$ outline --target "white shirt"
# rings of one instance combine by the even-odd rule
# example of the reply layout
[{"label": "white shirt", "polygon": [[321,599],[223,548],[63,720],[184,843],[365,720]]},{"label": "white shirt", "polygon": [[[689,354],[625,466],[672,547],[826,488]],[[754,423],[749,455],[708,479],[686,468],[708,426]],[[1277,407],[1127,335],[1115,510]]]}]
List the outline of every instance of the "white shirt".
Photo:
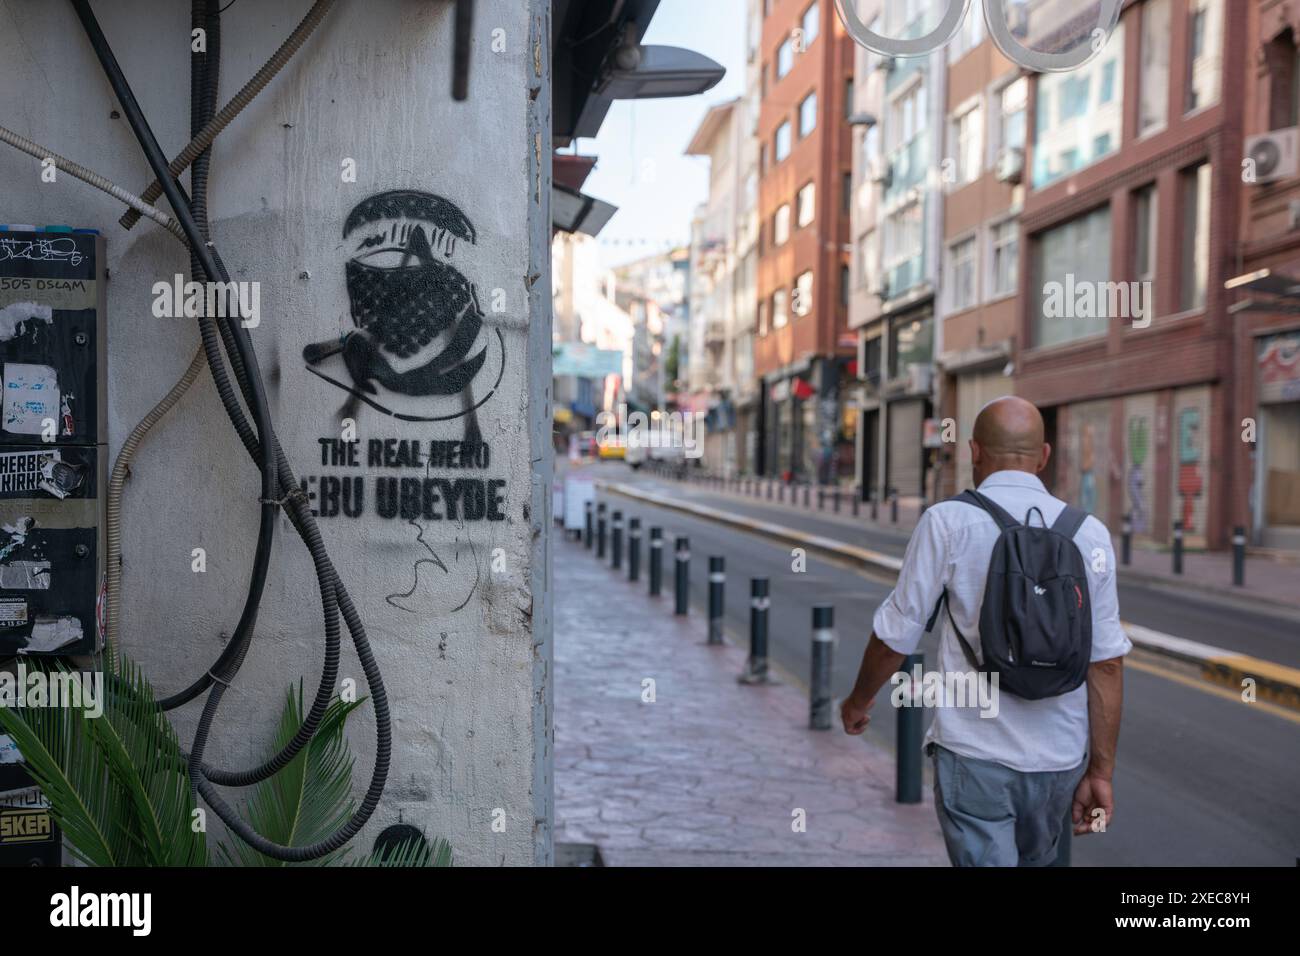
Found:
[{"label": "white shirt", "polygon": [[[896,586],[874,614],[874,634],[897,653],[914,654],[945,586],[953,619],[979,657],[979,619],[989,561],[1001,529],[984,510],[962,502],[942,502],[926,510],[910,539]],[[926,738],[962,756],[994,761],[1022,772],[1062,771],[1076,767],[1085,756],[1088,739],[1087,682],[1065,695],[1033,701],[998,692],[996,717],[981,717],[979,707],[937,706]],[[1124,656],[1132,646],[1120,623],[1113,551],[1109,532],[1101,521],[1089,515],[1074,538],[1086,565],[1092,612],[1092,662]],[[1048,493],[1037,476],[1018,471],[999,471],[989,476],[978,489],[1022,523],[1031,506],[1038,508],[1049,527],[1066,505]],[[972,672],[945,610],[936,621],[939,637],[938,669],[945,675]],[[935,664],[927,660],[927,674]]]}]

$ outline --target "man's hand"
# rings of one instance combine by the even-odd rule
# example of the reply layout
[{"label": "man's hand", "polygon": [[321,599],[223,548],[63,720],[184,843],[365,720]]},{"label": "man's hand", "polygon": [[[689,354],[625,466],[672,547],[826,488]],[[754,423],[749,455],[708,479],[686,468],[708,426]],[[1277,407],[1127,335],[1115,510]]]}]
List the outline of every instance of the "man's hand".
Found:
[{"label": "man's hand", "polygon": [[[1114,810],[1114,801],[1111,781],[1109,777],[1093,774],[1090,770],[1082,779],[1076,789],[1073,802],[1071,818],[1074,825],[1074,834],[1080,836],[1093,832],[1104,832],[1104,828],[1109,826],[1113,818]],[[1101,825],[1101,831],[1093,831],[1098,820]]]},{"label": "man's hand", "polygon": [[855,695],[851,695],[842,702],[841,711],[841,717],[845,733],[851,735],[861,735],[865,730],[870,720],[869,712],[875,702],[874,697],[868,699],[864,702],[859,701]]}]

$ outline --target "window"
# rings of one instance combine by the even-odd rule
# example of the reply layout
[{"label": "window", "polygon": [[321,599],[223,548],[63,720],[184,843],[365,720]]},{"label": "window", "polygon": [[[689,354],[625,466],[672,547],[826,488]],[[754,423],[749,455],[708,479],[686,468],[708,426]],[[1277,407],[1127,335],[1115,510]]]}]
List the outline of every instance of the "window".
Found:
[{"label": "window", "polygon": [[991,295],[996,296],[1011,295],[1017,293],[1019,252],[1018,243],[1018,223],[1013,219],[993,226],[990,233],[991,259]]},{"label": "window", "polygon": [[855,85],[853,77],[845,79],[844,88],[843,119],[847,120],[851,118],[854,112],[855,101]]},{"label": "window", "polygon": [[1171,29],[1171,0],[1150,0],[1142,7],[1141,65],[1139,107],[1139,134],[1143,135],[1165,127],[1168,113],[1170,37]]},{"label": "window", "polygon": [[888,138],[888,147],[891,152],[909,144],[919,135],[926,125],[926,89],[924,84],[917,84],[893,100],[890,105],[890,121],[886,131]]},{"label": "window", "polygon": [[1205,307],[1208,282],[1211,167],[1207,162],[1181,173],[1181,183],[1183,214],[1181,237],[1181,270],[1182,282],[1180,308],[1185,311]]},{"label": "window", "polygon": [[923,203],[917,199],[893,211],[885,218],[881,241],[884,259],[882,279],[891,297],[901,295],[921,282],[924,263],[923,244]]},{"label": "window", "polygon": [[788,317],[786,309],[787,295],[785,289],[778,289],[773,293],[771,311],[773,329],[779,329],[785,327],[788,323]]},{"label": "window", "polygon": [[800,26],[802,31],[802,49],[807,50],[818,37],[820,26],[819,2],[813,2],[802,15]]},{"label": "window", "polygon": [[908,319],[900,317],[893,320],[891,324],[892,347],[890,351],[889,376],[893,380],[907,374],[911,365],[928,365],[933,359],[933,320],[930,316],[923,319]]},{"label": "window", "polygon": [[839,281],[840,304],[842,308],[847,308],[849,304],[851,277],[851,273],[850,266],[846,263],[842,263],[840,267]]},{"label": "window", "polygon": [[799,138],[807,137],[815,128],[817,123],[817,95],[815,91],[804,98],[799,105]]},{"label": "window", "polygon": [[779,80],[789,73],[793,65],[794,49],[792,39],[787,37],[778,48],[775,67],[775,77]]},{"label": "window", "polygon": [[813,272],[809,270],[802,273],[797,277],[793,295],[792,310],[796,316],[805,316],[811,313],[813,305]]},{"label": "window", "polygon": [[1157,232],[1157,192],[1154,184],[1136,191],[1134,195],[1134,255],[1133,274],[1136,281],[1154,283],[1156,266]]},{"label": "window", "polygon": [[1268,127],[1269,131],[1300,125],[1300,52],[1297,48],[1295,32],[1288,28],[1263,47],[1264,65],[1268,78]]},{"label": "window", "polygon": [[949,290],[949,307],[951,312],[959,312],[977,305],[976,270],[976,239],[972,237],[955,243],[949,248],[947,285]]},{"label": "window", "polygon": [[[953,40],[951,47],[950,63],[954,63],[978,46],[984,40],[984,27],[985,23],[981,0],[972,0],[968,13]],[[994,0],[995,3],[1003,0]]]},{"label": "window", "polygon": [[1026,141],[1026,114],[1028,91],[1028,84],[1026,79],[1022,77],[1004,87],[998,95],[997,145],[999,149],[1006,148],[1024,149]]},{"label": "window", "polygon": [[1122,118],[1120,96],[1123,86],[1124,25],[1121,21],[1100,56],[1075,71],[1041,74],[1038,79],[1032,181],[1035,188],[1040,188],[1089,166],[1119,148]]},{"label": "window", "polygon": [[842,172],[841,211],[845,216],[851,214],[851,206],[853,190],[853,176],[851,171]]},{"label": "window", "polygon": [[781,163],[789,154],[791,146],[791,134],[789,120],[782,122],[776,130],[774,144],[774,163]]},{"label": "window", "polygon": [[815,183],[809,182],[799,190],[796,200],[797,213],[796,217],[797,227],[805,227],[812,222],[815,216]]},{"label": "window", "polygon": [[1107,327],[1105,291],[1110,279],[1111,218],[1109,206],[1105,206],[1040,233],[1033,242],[1033,270],[1037,308],[1035,318],[1034,345],[1053,346],[1104,333]]},{"label": "window", "polygon": [[981,175],[983,164],[982,110],[977,104],[954,118],[952,125],[952,132],[955,167],[955,185],[960,186],[975,182]]},{"label": "window", "polygon": [[1187,83],[1186,111],[1190,112],[1216,103],[1219,97],[1222,63],[1222,47],[1223,7],[1222,0],[1191,0],[1189,7],[1189,59],[1186,79]]},{"label": "window", "polygon": [[787,242],[790,234],[790,207],[788,203],[778,208],[773,218],[773,246],[780,246]]}]

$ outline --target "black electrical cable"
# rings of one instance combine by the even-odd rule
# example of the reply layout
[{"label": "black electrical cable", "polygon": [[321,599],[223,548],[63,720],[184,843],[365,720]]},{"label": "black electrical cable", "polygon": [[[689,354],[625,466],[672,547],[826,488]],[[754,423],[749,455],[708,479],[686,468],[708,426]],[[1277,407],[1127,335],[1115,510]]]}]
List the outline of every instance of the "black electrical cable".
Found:
[{"label": "black electrical cable", "polygon": [[[255,436],[230,387],[218,349],[214,357],[211,323],[203,323],[204,341],[216,385],[230,418],[246,447],[262,465],[262,518],[250,586],[250,595],[230,643],[204,680],[211,688],[189,757],[191,784],[230,828],[261,852],[278,860],[295,861],[314,859],[339,848],[359,831],[376,807],[383,790],[391,754],[391,725],[383,682],[356,609],[326,555],[313,520],[276,438],[251,340],[241,323],[218,325],[231,350],[229,355],[258,428]],[[359,808],[345,824],[331,836],[308,847],[284,847],[254,832],[212,786],[201,758],[209,730],[227,686],[238,671],[249,646],[267,570],[276,508],[285,503],[293,525],[303,536],[317,566],[327,618],[327,637],[333,607],[342,610],[371,692],[376,718],[376,758],[371,783]],[[86,0],[70,0],[132,128],[175,213],[205,276],[229,283],[229,277],[212,244],[203,236],[184,191],[168,173],[166,160]],[[230,779],[269,775],[293,758],[288,747],[261,768],[241,774],[213,774]],[[282,501],[274,496],[279,490],[285,494]],[[306,732],[303,745],[315,730]],[[192,700],[202,688],[187,695]]]}]

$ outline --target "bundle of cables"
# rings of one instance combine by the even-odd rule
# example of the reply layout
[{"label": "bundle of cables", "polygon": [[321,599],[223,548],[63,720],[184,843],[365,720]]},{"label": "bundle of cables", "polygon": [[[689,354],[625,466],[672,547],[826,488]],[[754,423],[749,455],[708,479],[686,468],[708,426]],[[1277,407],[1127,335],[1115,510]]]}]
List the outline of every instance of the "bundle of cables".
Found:
[{"label": "bundle of cables", "polygon": [[[229,643],[206,673],[183,690],[156,703],[161,710],[172,710],[207,694],[187,759],[192,795],[203,799],[230,829],[262,854],[288,863],[316,859],[339,849],[360,831],[380,802],[391,758],[391,720],[383,682],[357,611],[330,560],[311,511],[274,433],[262,377],[249,334],[239,318],[204,316],[198,321],[203,345],[183,377],[127,439],[110,483],[118,498],[110,506],[110,655],[116,654],[117,606],[120,493],[127,461],[145,432],[181,397],[205,359],[226,414],[261,475],[260,516],[257,544],[242,612]],[[302,724],[285,748],[261,765],[243,770],[224,770],[204,763],[204,750],[224,694],[237,675],[251,644],[268,572],[277,515],[281,507],[308,549],[318,580],[325,624],[325,655],[318,689]],[[129,227],[137,212],[161,223],[188,243],[193,280],[228,283],[231,279],[209,235],[207,197],[211,141],[300,47],[334,2],[319,0],[280,49],[230,103],[216,112],[221,26],[218,0],[192,0],[192,27],[205,31],[206,49],[191,53],[191,144],[169,165],[87,1],[70,1],[156,179],[142,200],[87,170],[57,158],[59,167],[125,201],[131,208],[122,225]],[[282,846],[258,834],[223,798],[216,786],[244,787],[268,779],[286,767],[314,737],[333,695],[340,659],[340,614],[348,629],[369,688],[376,719],[375,762],[369,786],[356,812],[332,835],[309,846]],[[30,153],[53,154],[1,128],[0,138]],[[149,205],[159,192],[167,198],[176,219]],[[190,196],[175,178],[192,162]]]}]

